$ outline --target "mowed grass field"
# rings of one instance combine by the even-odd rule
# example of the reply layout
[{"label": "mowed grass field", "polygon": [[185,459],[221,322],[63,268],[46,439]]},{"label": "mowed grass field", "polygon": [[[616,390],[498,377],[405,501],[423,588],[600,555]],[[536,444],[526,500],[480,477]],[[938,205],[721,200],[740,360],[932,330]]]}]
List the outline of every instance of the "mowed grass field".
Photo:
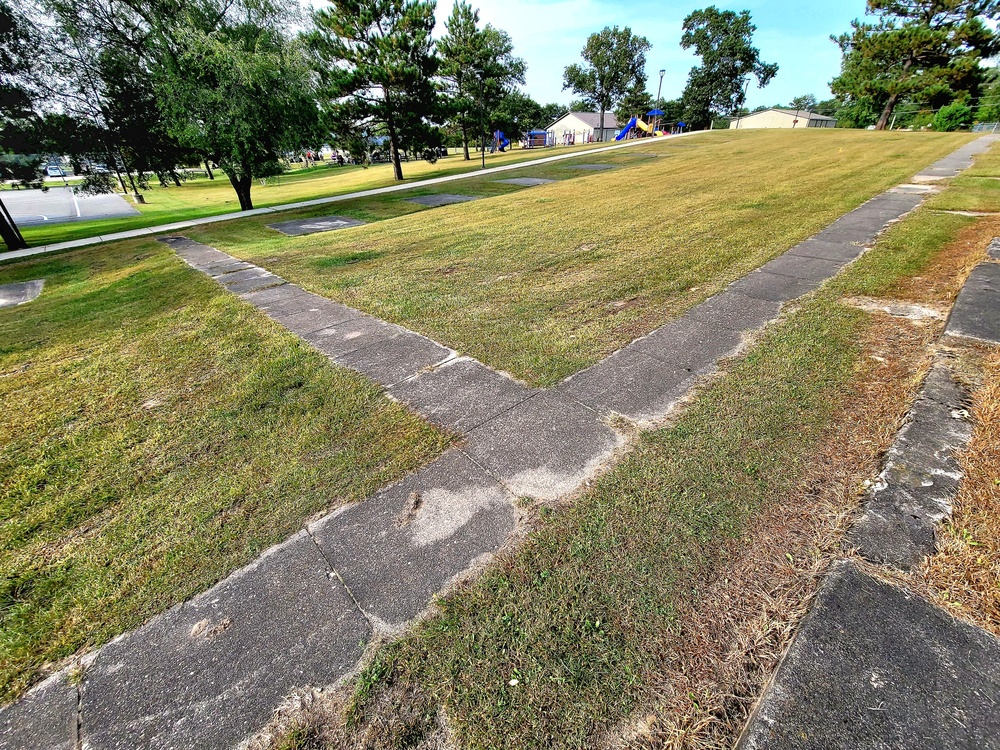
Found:
[{"label": "mowed grass field", "polygon": [[[265,267],[307,288],[420,332],[535,385],[549,386],[676,316],[885,189],[904,180],[973,137],[967,134],[889,133],[844,130],[782,131],[724,132],[652,141],[647,145],[573,161],[614,165],[610,171],[590,172],[573,169],[570,161],[439,187],[436,191],[488,196],[484,200],[420,211],[396,195],[311,210],[310,215],[343,214],[387,219],[371,225],[297,238],[287,238],[265,227],[274,217],[201,227],[187,233],[194,238]],[[548,177],[559,182],[500,195],[495,180],[517,175]]]},{"label": "mowed grass field", "polygon": [[[500,555],[479,580],[441,599],[439,610],[402,638],[380,649],[363,672],[341,691],[303,703],[306,709],[276,724],[272,747],[282,750],[353,747],[393,750],[445,742],[465,748],[732,747],[759,693],[777,663],[829,559],[843,554],[840,542],[844,521],[862,498],[864,481],[875,476],[916,391],[943,322],[913,321],[864,310],[856,304],[858,295],[948,307],[996,231],[996,220],[978,220],[921,208],[883,234],[872,249],[828,284],[789,307],[668,426],[640,434],[632,452],[571,504],[539,508],[539,523],[519,548]],[[986,581],[997,563],[971,533],[965,554],[978,581]],[[994,504],[986,493],[970,511],[986,517]],[[972,531],[984,539],[994,527],[980,522]]]},{"label": "mowed grass field", "polygon": [[0,702],[11,700],[61,658],[103,642],[204,589],[293,533],[310,515],[368,495],[435,456],[450,440],[394,403],[362,377],[334,366],[291,334],[180,261],[165,245],[150,240],[112,245],[0,268],[0,284],[44,277],[44,293],[32,304],[0,310],[0,593]]},{"label": "mowed grass field", "polygon": [[[22,227],[22,233],[29,245],[37,246],[239,211],[239,203],[225,173],[217,169],[214,180],[197,176],[179,186],[160,187],[154,178],[150,189],[142,192],[147,203],[136,205],[141,215],[136,217]],[[295,168],[282,176],[255,183],[252,190],[253,206],[260,208],[337,195],[396,184],[390,164],[332,167],[322,164],[307,170]],[[432,164],[422,160],[403,162],[404,177],[409,181],[473,172],[482,168],[479,156],[467,162],[459,155],[452,154]],[[536,159],[541,157],[587,150],[608,145],[598,143],[557,149],[514,150],[486,155],[486,168]]]}]

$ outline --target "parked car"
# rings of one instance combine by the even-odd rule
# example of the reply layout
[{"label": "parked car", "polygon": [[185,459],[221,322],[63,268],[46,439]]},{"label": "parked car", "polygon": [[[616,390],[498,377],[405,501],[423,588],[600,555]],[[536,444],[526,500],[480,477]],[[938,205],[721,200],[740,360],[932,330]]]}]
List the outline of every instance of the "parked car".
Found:
[{"label": "parked car", "polygon": [[60,167],[52,165],[48,165],[46,169],[46,175],[49,177],[66,177],[65,173]]}]

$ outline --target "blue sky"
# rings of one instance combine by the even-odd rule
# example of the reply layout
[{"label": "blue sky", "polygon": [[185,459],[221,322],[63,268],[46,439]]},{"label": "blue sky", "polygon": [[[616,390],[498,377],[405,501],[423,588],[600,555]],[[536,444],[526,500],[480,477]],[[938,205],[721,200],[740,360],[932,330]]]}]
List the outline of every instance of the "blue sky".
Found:
[{"label": "blue sky", "polygon": [[[655,97],[660,68],[665,69],[662,98],[676,98],[682,92],[689,70],[699,59],[679,47],[682,20],[692,11],[712,4],[711,0],[671,2],[587,0],[469,0],[480,12],[482,20],[505,30],[512,36],[516,53],[528,62],[526,91],[541,103],[570,101],[573,93],[561,91],[563,68],[580,60],[580,52],[588,35],[608,25],[629,26],[636,33],[646,36],[653,46],[647,58],[648,89]],[[828,36],[848,31],[852,20],[864,16],[865,0],[744,0],[740,2],[714,2],[720,9],[749,10],[757,27],[755,42],[764,61],[779,64],[778,74],[763,91],[752,84],[748,96],[749,107],[786,103],[794,96],[811,93],[821,99],[830,97],[828,82],[839,72],[840,52]],[[453,0],[438,0],[438,33],[443,33],[443,21],[451,11]]]}]

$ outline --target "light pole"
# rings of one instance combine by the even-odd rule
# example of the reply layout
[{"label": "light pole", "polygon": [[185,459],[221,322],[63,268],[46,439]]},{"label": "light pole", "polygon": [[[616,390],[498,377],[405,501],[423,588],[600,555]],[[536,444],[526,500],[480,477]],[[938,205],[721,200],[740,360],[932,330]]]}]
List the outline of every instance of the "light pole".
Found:
[{"label": "light pole", "polygon": [[661,69],[659,72],[659,81],[657,97],[656,102],[656,109],[662,109],[661,104],[661,98],[662,84],[665,73],[665,69]]}]

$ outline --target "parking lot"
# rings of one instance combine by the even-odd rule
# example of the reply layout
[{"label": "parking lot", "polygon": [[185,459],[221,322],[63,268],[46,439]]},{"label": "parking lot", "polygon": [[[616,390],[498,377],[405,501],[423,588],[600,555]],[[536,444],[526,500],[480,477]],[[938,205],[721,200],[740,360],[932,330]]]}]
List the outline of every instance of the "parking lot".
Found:
[{"label": "parking lot", "polygon": [[25,226],[47,223],[62,223],[71,221],[135,216],[140,213],[119,195],[115,194],[92,196],[83,196],[75,195],[70,187],[51,187],[46,193],[41,190],[6,190],[0,193],[0,198],[18,225]]}]

